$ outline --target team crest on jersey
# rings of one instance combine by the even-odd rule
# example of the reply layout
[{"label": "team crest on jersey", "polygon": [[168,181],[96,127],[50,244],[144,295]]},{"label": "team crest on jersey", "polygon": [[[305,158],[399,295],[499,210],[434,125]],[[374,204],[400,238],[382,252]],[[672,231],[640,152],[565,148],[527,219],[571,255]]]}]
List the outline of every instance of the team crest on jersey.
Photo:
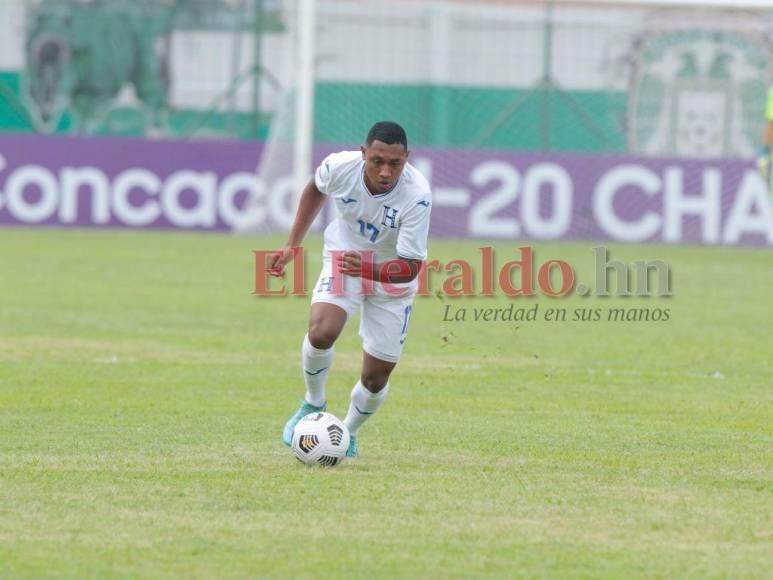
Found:
[{"label": "team crest on jersey", "polygon": [[383,206],[382,211],[382,216],[381,225],[386,226],[393,228],[397,228],[397,215],[399,210],[397,208],[393,208],[389,206]]},{"label": "team crest on jersey", "polygon": [[[652,155],[673,155],[708,158],[734,156],[745,157],[754,153],[759,136],[760,112],[764,110],[767,87],[764,81],[771,70],[771,59],[759,21],[747,16],[724,14],[721,19],[692,13],[687,19],[676,18],[671,14],[650,20],[653,24],[639,36],[629,57],[632,64],[628,108],[629,150]],[[689,23],[689,27],[679,24],[673,22]]]}]

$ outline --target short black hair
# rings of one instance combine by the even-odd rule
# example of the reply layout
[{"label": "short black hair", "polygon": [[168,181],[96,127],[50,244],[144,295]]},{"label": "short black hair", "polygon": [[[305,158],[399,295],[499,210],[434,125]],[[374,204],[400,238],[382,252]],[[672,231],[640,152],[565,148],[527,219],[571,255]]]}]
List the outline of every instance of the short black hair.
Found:
[{"label": "short black hair", "polygon": [[380,141],[388,145],[397,144],[402,144],[407,151],[408,148],[406,131],[397,123],[389,121],[381,121],[374,124],[367,135],[366,141],[366,145],[369,146],[376,140]]}]

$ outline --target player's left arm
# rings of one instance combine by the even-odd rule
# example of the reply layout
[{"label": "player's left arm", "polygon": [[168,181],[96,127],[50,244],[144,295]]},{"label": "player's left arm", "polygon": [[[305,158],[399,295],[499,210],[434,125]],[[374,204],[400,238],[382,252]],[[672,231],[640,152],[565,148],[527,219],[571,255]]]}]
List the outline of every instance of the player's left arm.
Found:
[{"label": "player's left arm", "polygon": [[363,276],[374,281],[392,283],[403,283],[412,281],[417,277],[427,256],[427,243],[430,221],[431,196],[428,192],[422,199],[418,199],[412,207],[408,208],[399,225],[396,247],[397,258],[383,263],[363,264],[361,256],[358,252],[345,252],[339,259],[339,266],[342,272],[355,276]]},{"label": "player's left arm", "polygon": [[346,251],[339,258],[339,268],[342,273],[357,277],[362,277],[383,283],[405,283],[414,280],[421,270],[424,261],[420,259],[407,258],[401,257],[385,262],[369,264],[363,261],[361,253],[354,251]]}]

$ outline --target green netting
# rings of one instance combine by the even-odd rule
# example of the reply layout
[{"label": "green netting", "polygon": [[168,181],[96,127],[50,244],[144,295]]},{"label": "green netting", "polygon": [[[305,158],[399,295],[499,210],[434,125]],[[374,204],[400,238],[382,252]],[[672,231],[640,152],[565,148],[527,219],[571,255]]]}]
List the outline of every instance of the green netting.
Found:
[{"label": "green netting", "polygon": [[519,149],[537,149],[593,151],[613,151],[625,149],[625,137],[623,127],[627,97],[623,92],[512,90],[465,87],[439,87],[415,85],[379,85],[328,83],[317,83],[315,141],[358,142],[375,120],[388,119],[400,120],[417,145]]}]

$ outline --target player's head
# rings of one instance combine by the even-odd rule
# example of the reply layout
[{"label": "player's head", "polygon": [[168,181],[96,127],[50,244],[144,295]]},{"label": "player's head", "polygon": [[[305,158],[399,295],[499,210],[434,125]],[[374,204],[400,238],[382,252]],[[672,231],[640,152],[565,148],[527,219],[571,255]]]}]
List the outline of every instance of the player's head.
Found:
[{"label": "player's head", "polygon": [[386,121],[375,123],[368,133],[365,144],[361,148],[365,165],[365,183],[373,194],[385,193],[393,187],[399,178],[403,170],[409,154],[405,130],[397,123]]}]

